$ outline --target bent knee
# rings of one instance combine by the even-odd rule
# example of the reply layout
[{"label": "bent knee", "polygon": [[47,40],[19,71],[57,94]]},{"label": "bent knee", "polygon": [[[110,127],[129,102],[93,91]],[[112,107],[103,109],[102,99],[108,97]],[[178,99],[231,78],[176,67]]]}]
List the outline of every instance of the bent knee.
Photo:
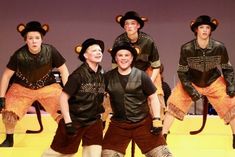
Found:
[{"label": "bent knee", "polygon": [[16,121],[19,120],[19,118],[14,112],[10,111],[3,111],[2,114],[2,119],[4,124],[13,125],[14,125],[18,122]]}]

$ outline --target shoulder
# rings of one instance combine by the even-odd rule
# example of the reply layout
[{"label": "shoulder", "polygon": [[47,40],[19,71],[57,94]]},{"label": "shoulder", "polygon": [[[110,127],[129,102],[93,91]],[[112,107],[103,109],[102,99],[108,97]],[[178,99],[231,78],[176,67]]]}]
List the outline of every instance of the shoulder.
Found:
[{"label": "shoulder", "polygon": [[106,72],[105,75],[106,76],[110,75],[117,72],[117,67],[113,69]]},{"label": "shoulder", "polygon": [[57,50],[53,45],[49,44],[42,43],[44,44],[40,45],[43,46],[41,47],[51,51],[57,51]]},{"label": "shoulder", "polygon": [[27,49],[27,45],[23,45],[23,46],[17,49],[14,53],[15,54],[19,53],[20,52],[28,50]]},{"label": "shoulder", "polygon": [[220,41],[214,39],[210,39],[210,41],[214,47],[225,47],[224,43]]},{"label": "shoulder", "polygon": [[181,46],[181,49],[185,50],[190,49],[193,47],[195,47],[195,45],[196,39],[194,39],[185,43]]},{"label": "shoulder", "polygon": [[73,78],[82,77],[84,73],[84,71],[83,73],[84,69],[82,65],[78,67],[70,74],[69,78],[70,77]]},{"label": "shoulder", "polygon": [[142,79],[146,77],[147,77],[149,76],[145,73],[147,72],[144,72],[144,71],[134,67],[132,69],[132,73],[135,75],[141,76]]},{"label": "shoulder", "polygon": [[148,34],[144,32],[140,31],[139,34],[140,38],[142,38],[149,41],[150,42],[154,42],[153,38]]},{"label": "shoulder", "polygon": [[115,41],[119,41],[121,39],[125,39],[126,37],[126,33],[121,33],[123,34],[118,35],[115,40]]}]

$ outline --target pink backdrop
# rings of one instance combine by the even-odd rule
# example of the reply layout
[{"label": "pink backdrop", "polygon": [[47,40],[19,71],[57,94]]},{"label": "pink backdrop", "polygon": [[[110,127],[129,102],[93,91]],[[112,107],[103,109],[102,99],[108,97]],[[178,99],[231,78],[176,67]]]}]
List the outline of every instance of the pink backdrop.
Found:
[{"label": "pink backdrop", "polygon": [[[59,0],[38,0],[40,1],[24,0],[19,1],[11,0],[0,2],[0,19],[1,23],[0,38],[0,73],[2,73],[6,65],[11,54],[25,42],[16,30],[16,26],[20,23],[26,23],[32,20],[37,20],[43,23],[49,23],[50,29],[44,40],[47,43],[53,44],[62,54],[66,58],[70,73],[80,64],[74,51],[75,46],[82,43],[86,38],[93,37],[105,41],[106,50],[112,46],[113,41],[116,36],[123,32],[122,28],[115,22],[115,17],[120,14],[123,15],[126,11],[133,10],[137,11],[142,16],[148,17],[149,21],[147,22],[142,30],[152,36],[157,44],[161,60],[165,66],[165,71],[164,76],[166,81],[173,87],[178,78],[176,72],[179,56],[180,46],[195,37],[190,30],[189,25],[190,21],[203,14],[207,14],[218,19],[220,22],[218,29],[214,32],[212,37],[225,43],[229,53],[231,63],[235,66],[235,54],[233,51],[235,48],[235,31],[233,27],[235,24],[235,0],[199,0],[195,1],[185,0],[122,0],[69,0],[65,1]],[[107,71],[111,68],[111,59],[109,54],[105,52],[104,60],[102,64]]]}]

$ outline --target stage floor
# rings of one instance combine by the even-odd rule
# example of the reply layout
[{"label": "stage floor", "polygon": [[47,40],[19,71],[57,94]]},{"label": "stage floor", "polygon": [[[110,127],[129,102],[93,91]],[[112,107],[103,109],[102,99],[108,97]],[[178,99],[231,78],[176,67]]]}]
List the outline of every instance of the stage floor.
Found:
[{"label": "stage floor", "polygon": [[[174,122],[167,140],[168,146],[171,151],[175,157],[235,157],[235,151],[232,147],[232,136],[230,126],[224,125],[223,121],[216,116],[208,116],[206,127],[204,129],[200,134],[196,135],[190,135],[189,132],[200,128],[202,121],[202,116],[186,116],[183,122],[176,120]],[[34,130],[40,129],[35,114],[27,114],[18,124],[15,131],[14,140],[14,147],[10,148],[0,148],[0,157],[40,157],[43,151],[48,148],[52,140],[57,125],[49,115],[45,114],[42,115],[42,118],[44,129],[41,133],[37,134],[26,134],[25,132],[27,129]],[[2,142],[5,137],[4,129],[1,119],[0,121],[0,142]],[[136,147],[135,157],[143,157],[143,156],[137,146]],[[124,157],[131,157],[130,150],[130,144]],[[81,147],[76,156],[81,157]]]}]

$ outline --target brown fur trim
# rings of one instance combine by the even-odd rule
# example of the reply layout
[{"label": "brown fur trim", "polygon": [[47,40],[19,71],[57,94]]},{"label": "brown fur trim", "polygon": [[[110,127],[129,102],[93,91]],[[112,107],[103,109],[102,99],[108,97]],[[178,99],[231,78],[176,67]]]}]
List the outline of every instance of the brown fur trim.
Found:
[{"label": "brown fur trim", "polygon": [[232,108],[231,108],[229,112],[227,112],[223,118],[225,122],[225,124],[229,125],[227,124],[231,123],[229,122],[235,118],[235,107],[234,107]]},{"label": "brown fur trim", "polygon": [[19,120],[19,118],[14,112],[10,111],[3,111],[2,114],[3,118],[2,118],[4,123],[7,124],[11,125],[12,124],[16,124],[17,120]]}]

